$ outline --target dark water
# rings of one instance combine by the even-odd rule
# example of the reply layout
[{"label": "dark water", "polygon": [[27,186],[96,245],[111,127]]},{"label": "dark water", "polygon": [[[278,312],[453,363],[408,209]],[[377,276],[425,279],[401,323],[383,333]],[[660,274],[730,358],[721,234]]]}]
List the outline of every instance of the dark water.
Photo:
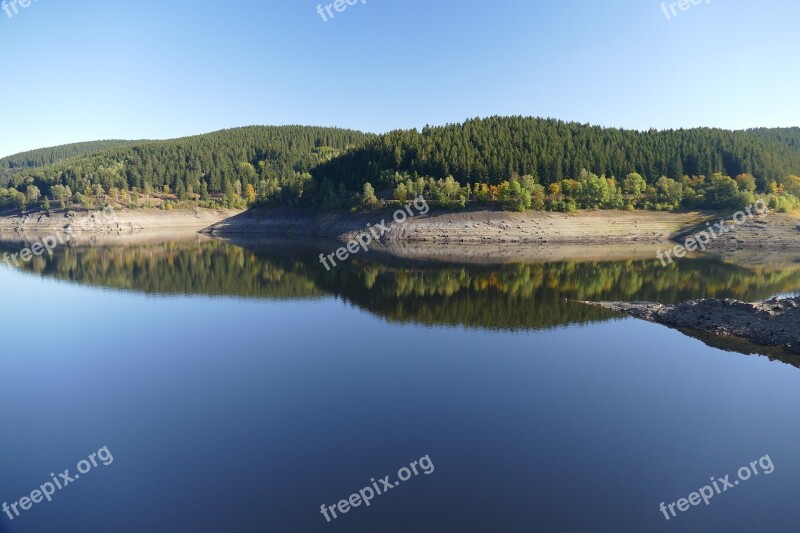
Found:
[{"label": "dark water", "polygon": [[[713,348],[679,332],[565,300],[653,300],[669,302],[708,296],[754,300],[800,290],[800,268],[750,269],[709,260],[685,260],[664,270],[655,261],[573,262],[494,266],[422,263],[366,255],[326,274],[312,249],[280,246],[251,249],[215,242],[63,250],[17,271],[0,266],[3,348],[0,357],[0,502],[15,502],[96,451],[107,445],[114,463],[95,468],[12,521],[0,513],[0,532],[199,532],[690,531],[797,531],[800,427],[800,371],[791,357],[777,360]],[[667,521],[659,509],[730,473],[768,454],[775,471],[760,474]],[[427,455],[417,475],[328,523],[320,512],[388,475],[396,482],[398,470]]]}]

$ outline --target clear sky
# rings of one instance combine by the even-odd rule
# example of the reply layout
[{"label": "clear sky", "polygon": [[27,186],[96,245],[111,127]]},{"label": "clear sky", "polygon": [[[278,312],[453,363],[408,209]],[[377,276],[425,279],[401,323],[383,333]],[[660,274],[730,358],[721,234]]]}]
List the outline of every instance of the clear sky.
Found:
[{"label": "clear sky", "polygon": [[457,122],[476,116],[532,115],[625,128],[800,126],[800,3],[796,0],[705,0],[667,19],[658,0],[368,0],[354,4],[325,23],[316,10],[317,0],[247,0],[232,2],[197,0],[37,0],[11,17],[0,11],[0,156],[43,146],[109,138],[168,138],[251,124],[292,124],[338,126],[376,132]]}]

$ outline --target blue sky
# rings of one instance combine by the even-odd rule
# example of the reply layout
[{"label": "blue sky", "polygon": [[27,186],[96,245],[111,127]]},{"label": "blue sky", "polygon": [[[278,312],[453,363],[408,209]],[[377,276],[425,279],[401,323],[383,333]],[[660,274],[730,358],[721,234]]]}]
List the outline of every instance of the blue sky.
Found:
[{"label": "blue sky", "polygon": [[368,0],[350,7],[325,23],[316,12],[317,0],[272,0],[223,2],[176,0],[162,1],[37,0],[10,18],[0,10],[0,107],[0,156],[49,145],[109,138],[168,138],[251,124],[293,124],[339,126],[377,132],[462,121],[470,117],[496,115],[532,115],[625,128],[800,126],[799,1],[709,0],[668,19],[660,10],[661,0],[494,0]]}]

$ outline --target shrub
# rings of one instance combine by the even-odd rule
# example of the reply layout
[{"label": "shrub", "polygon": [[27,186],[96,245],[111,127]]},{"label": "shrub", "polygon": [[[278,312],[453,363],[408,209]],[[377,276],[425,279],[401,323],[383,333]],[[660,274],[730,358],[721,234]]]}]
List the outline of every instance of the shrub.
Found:
[{"label": "shrub", "polygon": [[501,184],[499,190],[499,201],[503,210],[522,212],[531,207],[532,204],[531,193],[521,187],[520,181],[513,180],[510,182],[506,181]]}]

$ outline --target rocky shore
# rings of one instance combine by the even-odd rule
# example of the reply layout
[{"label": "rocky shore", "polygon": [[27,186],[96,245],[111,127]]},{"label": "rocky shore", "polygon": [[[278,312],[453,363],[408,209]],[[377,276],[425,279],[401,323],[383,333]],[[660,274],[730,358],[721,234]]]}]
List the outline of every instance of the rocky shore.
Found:
[{"label": "rocky shore", "polygon": [[733,300],[710,299],[690,301],[674,305],[665,305],[649,302],[583,302],[619,312],[641,319],[680,329],[685,329],[707,333],[720,337],[730,337],[769,347],[781,347],[794,354],[800,354],[800,297],[782,299],[776,298],[765,302],[749,303]]}]

